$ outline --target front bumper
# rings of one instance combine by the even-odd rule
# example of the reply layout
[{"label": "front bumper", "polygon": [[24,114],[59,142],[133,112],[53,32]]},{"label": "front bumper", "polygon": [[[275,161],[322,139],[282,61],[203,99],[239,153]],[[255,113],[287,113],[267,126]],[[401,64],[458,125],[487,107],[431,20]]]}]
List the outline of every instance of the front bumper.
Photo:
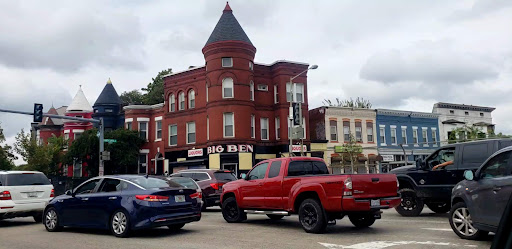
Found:
[{"label": "front bumper", "polygon": [[5,218],[24,217],[28,216],[37,215],[43,212],[47,204],[50,199],[46,199],[42,200],[38,200],[37,202],[25,203],[19,204],[21,203],[15,203],[11,200],[6,200],[0,201],[0,218]]},{"label": "front bumper", "polygon": [[219,194],[213,194],[215,195],[210,195],[206,197],[205,198],[205,202],[207,202],[203,205],[206,205],[208,207],[213,206],[217,206],[221,205],[220,200],[221,195]]},{"label": "front bumper", "polygon": [[[342,202],[342,207],[343,211],[354,211],[358,212],[365,211],[374,211],[384,209],[388,209],[393,208],[399,205],[402,199],[398,196],[394,197],[379,198],[369,199],[355,199],[352,197],[343,197]],[[379,200],[379,205],[371,205],[371,200]]]}]

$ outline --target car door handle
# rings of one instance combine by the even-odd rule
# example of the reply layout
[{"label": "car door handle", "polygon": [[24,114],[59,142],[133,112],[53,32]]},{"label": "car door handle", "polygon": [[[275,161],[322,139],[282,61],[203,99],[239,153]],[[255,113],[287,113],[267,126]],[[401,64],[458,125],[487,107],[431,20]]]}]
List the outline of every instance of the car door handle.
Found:
[{"label": "car door handle", "polygon": [[109,200],[116,200],[118,198],[116,197],[109,197]]},{"label": "car door handle", "polygon": [[62,200],[61,201],[60,199],[56,201],[62,203],[64,201]]},{"label": "car door handle", "polygon": [[495,192],[499,191],[503,188],[499,187],[494,187],[493,190]]},{"label": "car door handle", "polygon": [[82,198],[82,201],[86,201],[90,198]]}]

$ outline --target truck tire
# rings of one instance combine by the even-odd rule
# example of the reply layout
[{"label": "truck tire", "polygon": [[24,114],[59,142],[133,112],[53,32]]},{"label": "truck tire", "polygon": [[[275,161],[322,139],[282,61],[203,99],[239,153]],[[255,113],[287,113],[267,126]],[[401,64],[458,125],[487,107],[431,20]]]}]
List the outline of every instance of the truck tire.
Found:
[{"label": "truck tire", "polygon": [[376,220],[373,213],[369,213],[365,214],[359,214],[349,215],[349,219],[354,226],[358,228],[362,228],[369,227],[374,224],[375,220]]},{"label": "truck tire", "polygon": [[223,218],[229,223],[238,223],[243,221],[247,219],[247,216],[243,209],[240,209],[237,204],[236,199],[235,197],[230,197],[223,201],[222,206],[222,210]]},{"label": "truck tire", "polygon": [[459,202],[452,206],[450,211],[449,220],[450,225],[452,229],[460,238],[470,240],[476,240],[481,239],[489,233],[489,232],[481,230],[474,228],[472,220],[468,209],[464,202]]},{"label": "truck tire", "polygon": [[283,218],[285,216],[281,215],[267,214],[267,217],[271,219],[272,220],[279,220]]},{"label": "truck tire", "polygon": [[419,216],[422,211],[424,207],[424,203],[422,199],[417,197],[415,191],[412,189],[405,188],[398,191],[401,197],[401,203],[395,208],[397,212],[403,216],[408,217]]},{"label": "truck tire", "polygon": [[433,212],[438,213],[440,214],[449,212],[451,207],[449,203],[426,203],[427,207],[433,211]]},{"label": "truck tire", "polygon": [[327,222],[323,208],[318,200],[314,199],[305,199],[301,204],[299,208],[299,220],[304,230],[308,233],[323,233],[327,226]]}]

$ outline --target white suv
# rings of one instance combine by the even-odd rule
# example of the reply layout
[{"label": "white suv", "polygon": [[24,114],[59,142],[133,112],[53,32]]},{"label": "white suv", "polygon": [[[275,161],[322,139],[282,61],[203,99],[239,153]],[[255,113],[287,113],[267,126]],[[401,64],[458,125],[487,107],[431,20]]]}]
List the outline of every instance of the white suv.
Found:
[{"label": "white suv", "polygon": [[35,171],[0,171],[0,220],[9,218],[33,216],[36,222],[42,222],[42,214],[46,205],[54,196],[54,189],[48,178],[43,173]]}]

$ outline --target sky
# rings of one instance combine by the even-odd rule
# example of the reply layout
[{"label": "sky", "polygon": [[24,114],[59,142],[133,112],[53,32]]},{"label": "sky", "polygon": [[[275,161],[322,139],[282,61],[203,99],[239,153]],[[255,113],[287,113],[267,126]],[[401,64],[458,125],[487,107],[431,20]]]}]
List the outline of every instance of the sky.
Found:
[{"label": "sky", "polygon": [[[434,102],[445,102],[497,107],[492,114],[497,132],[512,134],[512,53],[512,0],[440,0],[422,1],[400,0],[375,1],[323,0],[264,0],[252,1],[234,0],[229,3],[236,17],[256,48],[255,63],[270,63],[283,59],[319,65],[318,69],[308,73],[309,108],[321,106],[324,99],[364,97],[372,102],[374,108],[385,108],[431,112]],[[43,103],[46,111],[52,104],[56,107],[70,104],[80,85],[92,105],[110,77],[118,93],[145,87],[160,70],[172,68],[174,72],[185,70],[190,66],[204,66],[204,58],[201,50],[221,15],[226,3],[220,0],[158,1],[115,0],[110,1],[0,1],[0,109],[32,111],[34,102]],[[13,143],[14,137],[22,128],[30,130],[31,116],[0,113],[0,124],[9,143]]]}]

